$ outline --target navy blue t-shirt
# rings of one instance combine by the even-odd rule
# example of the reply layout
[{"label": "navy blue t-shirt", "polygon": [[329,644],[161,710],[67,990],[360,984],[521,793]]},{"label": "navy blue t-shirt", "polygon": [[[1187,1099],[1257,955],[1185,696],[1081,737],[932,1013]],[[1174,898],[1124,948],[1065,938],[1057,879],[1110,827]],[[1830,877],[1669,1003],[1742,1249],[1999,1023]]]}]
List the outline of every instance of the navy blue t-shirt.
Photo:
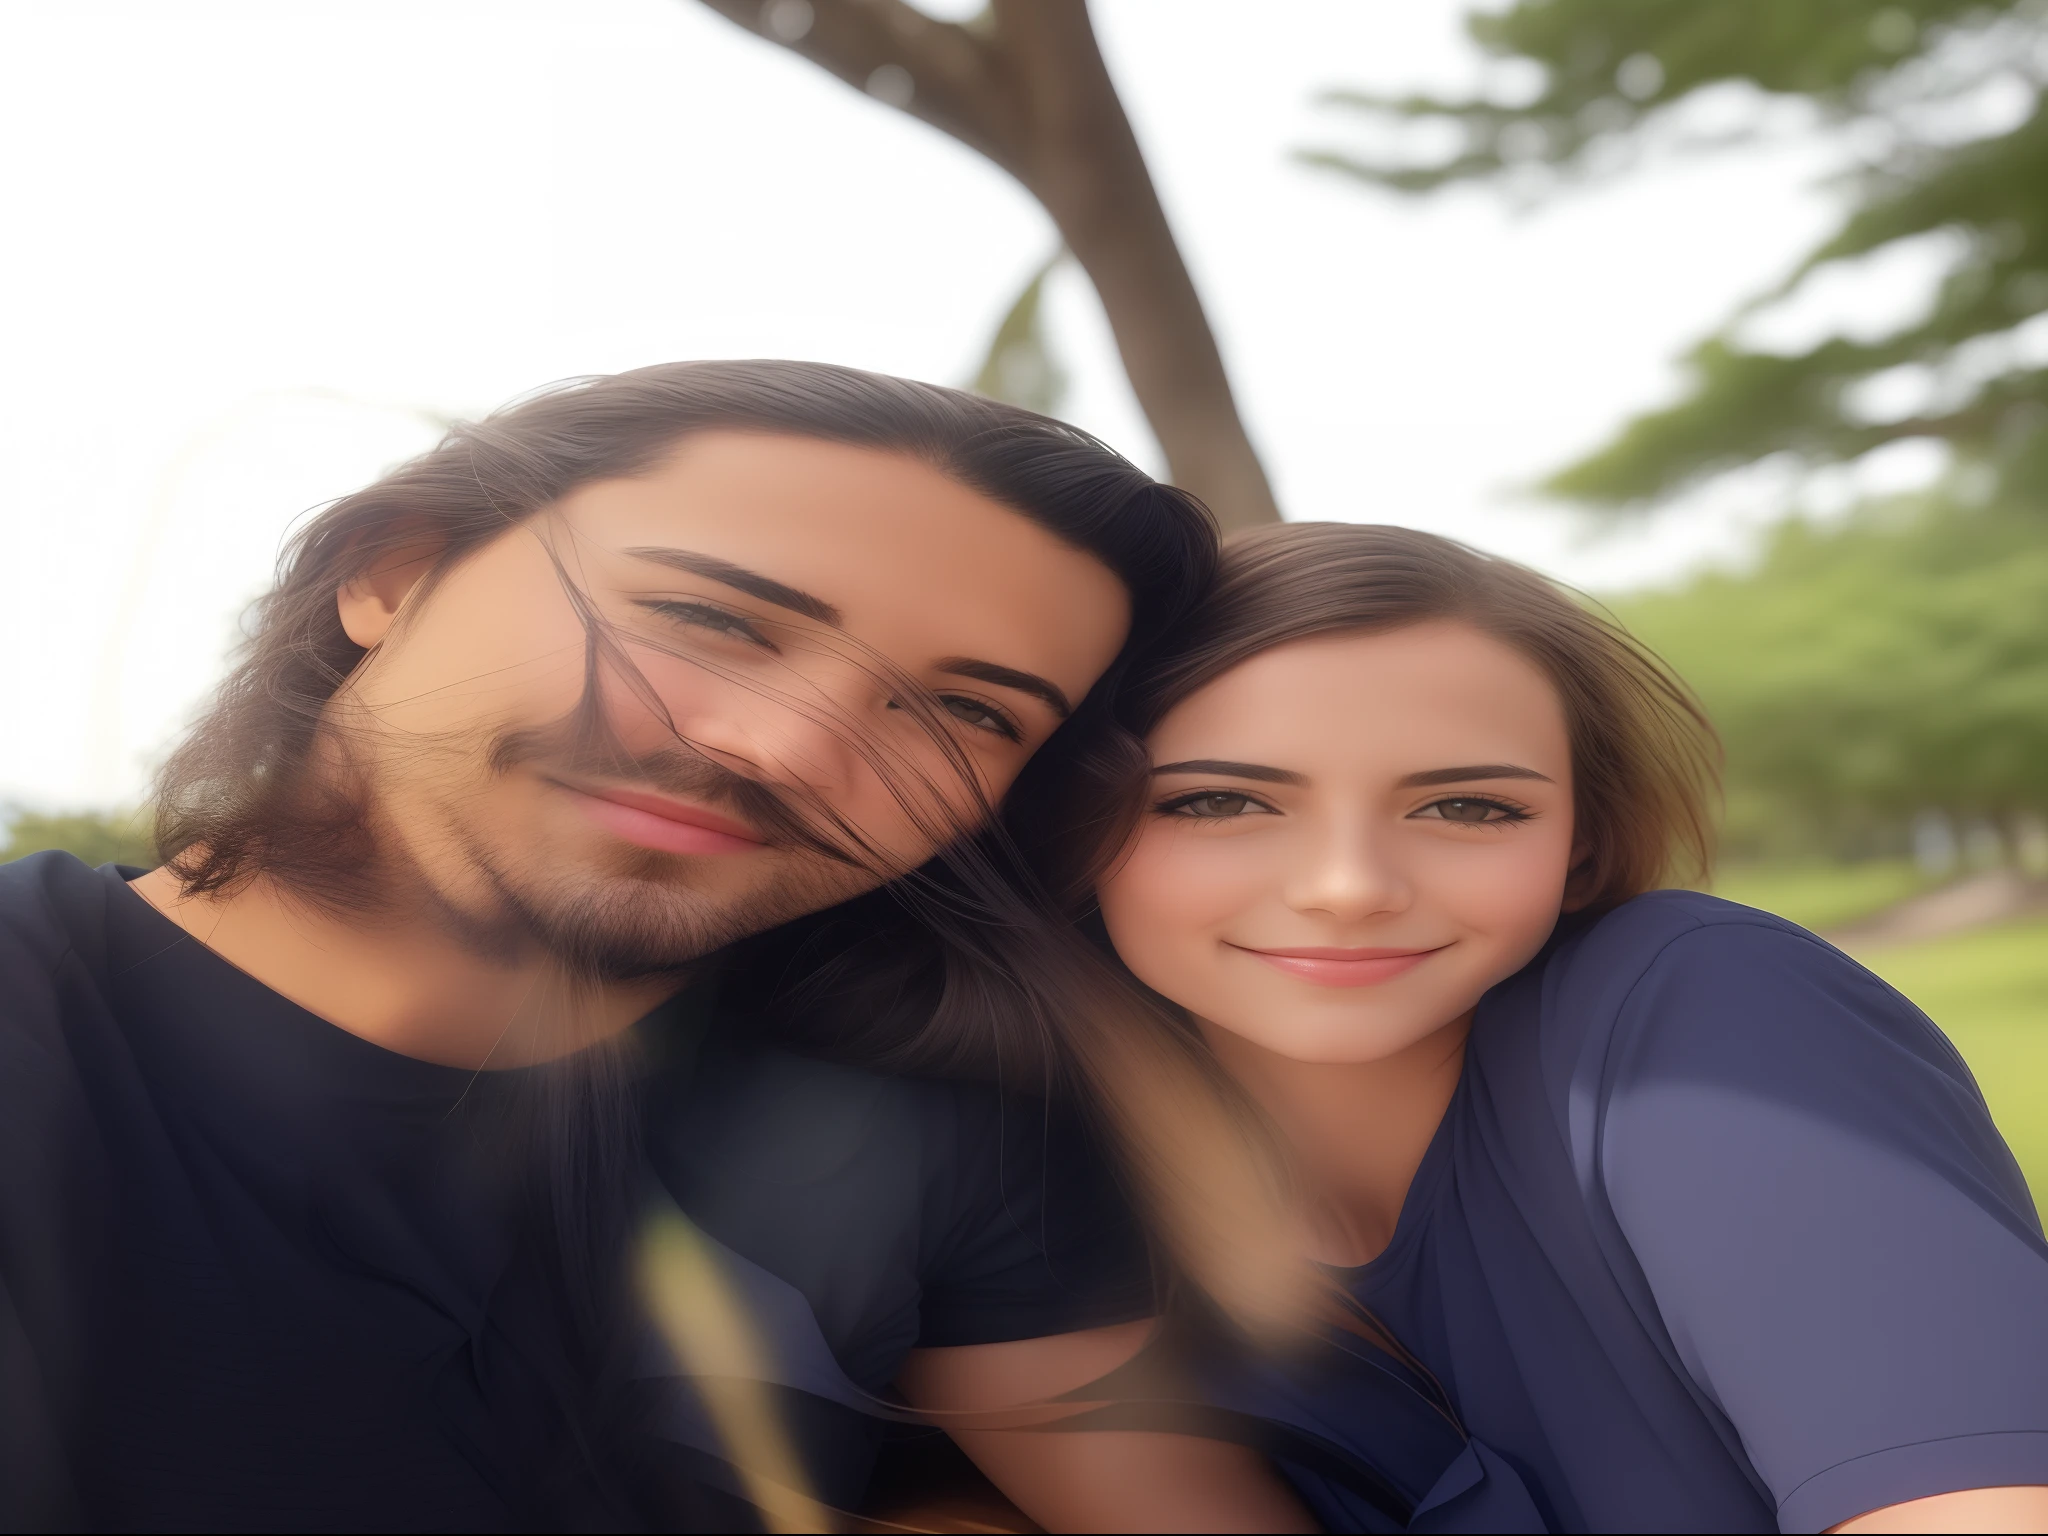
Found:
[{"label": "navy blue t-shirt", "polygon": [[[503,1131],[548,1068],[472,1073],[400,1056],[323,1021],[200,945],[128,888],[121,872],[50,852],[0,866],[0,1529],[747,1529],[753,1516],[659,1360],[627,1388],[636,1499],[627,1504],[574,1453],[568,1408],[580,1391],[534,1277],[541,1243],[512,1178],[523,1144]],[[658,1063],[641,1078],[649,1200],[671,1202],[717,1247],[767,1339],[774,1381],[816,1495],[843,1508],[860,1500],[882,1420],[870,1411],[912,1347],[1030,1338],[1148,1314],[1151,1290],[1144,1248],[1084,1144],[1046,1135],[1045,1107],[973,1085],[887,1077],[757,1047],[689,994],[635,1026]]]},{"label": "navy blue t-shirt", "polygon": [[[1340,1277],[1436,1381],[1471,1442],[1463,1466],[1444,1472],[1458,1436],[1417,1436],[1425,1393],[1387,1393],[1388,1364],[1364,1350],[1224,1393],[1351,1451],[1420,1503],[1413,1529],[1817,1531],[1878,1507],[1972,1487],[2048,1484],[2048,1248],[2025,1183],[1955,1048],[1913,1004],[1817,937],[1768,915],[1695,893],[1659,892],[1562,930],[1536,961],[1482,999],[1455,1097],[1423,1160],[1386,1252]],[[1332,1529],[1397,1529],[1337,1483],[1296,1467],[1297,1484]]]}]

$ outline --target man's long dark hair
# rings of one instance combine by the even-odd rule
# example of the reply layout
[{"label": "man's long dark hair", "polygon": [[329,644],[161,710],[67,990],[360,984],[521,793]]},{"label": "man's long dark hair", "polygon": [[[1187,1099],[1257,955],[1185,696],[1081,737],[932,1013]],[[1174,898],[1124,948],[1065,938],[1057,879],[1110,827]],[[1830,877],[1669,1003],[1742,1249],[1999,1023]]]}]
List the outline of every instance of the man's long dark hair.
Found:
[{"label": "man's long dark hair", "polygon": [[[754,361],[673,364],[558,385],[452,431],[433,449],[315,515],[286,547],[275,587],[257,606],[244,651],[211,708],[158,774],[156,801],[160,852],[188,892],[225,892],[260,874],[298,897],[343,911],[376,904],[365,880],[369,809],[321,783],[320,739],[335,726],[329,705],[367,654],[341,628],[337,591],[403,549],[438,548],[414,602],[464,557],[584,485],[648,471],[690,434],[714,429],[797,436],[902,453],[1013,510],[1102,562],[1129,590],[1133,622],[1124,652],[1016,784],[1003,820],[953,840],[929,866],[866,897],[738,947],[729,968],[733,1006],[812,1048],[887,1070],[988,1073],[1044,1089],[1069,1070],[1088,1081],[1171,1250],[1225,1306],[1284,1311],[1256,1230],[1271,1191],[1233,1180],[1257,1131],[1182,1032],[1062,921],[1015,850],[1062,814],[1040,786],[1074,777],[1045,771],[1050,755],[1093,763],[1114,740],[1106,702],[1124,668],[1190,609],[1214,576],[1214,529],[1203,508],[1071,425],[957,391],[818,363]],[[638,1168],[624,1069],[598,1050],[546,1079],[550,1109],[536,1121],[534,1156],[558,1307],[576,1357],[600,1363],[615,1349]],[[589,603],[581,604],[593,664],[628,665]],[[605,1429],[596,1398],[571,1412],[574,1439],[588,1444]],[[1105,782],[1130,768],[1112,747],[1098,769]]]},{"label": "man's long dark hair", "polygon": [[[308,819],[303,777],[329,702],[366,654],[342,629],[336,592],[403,549],[439,547],[419,596],[475,549],[586,484],[646,472],[690,433],[721,429],[796,436],[904,453],[1023,515],[1102,562],[1124,582],[1134,606],[1129,651],[1144,645],[1190,605],[1214,573],[1214,532],[1195,499],[1155,481],[1092,436],[1067,424],[960,391],[823,364],[780,361],[674,363],[566,383],[536,393],[480,421],[458,425],[433,449],[314,515],[286,546],[273,589],[258,603],[242,655],[208,711],[156,777],[155,804],[158,848],[193,893],[226,890],[259,869],[344,899],[359,869],[352,857],[335,857],[337,828]],[[1086,734],[1106,690],[1098,688],[1069,724],[1070,735]]]}]

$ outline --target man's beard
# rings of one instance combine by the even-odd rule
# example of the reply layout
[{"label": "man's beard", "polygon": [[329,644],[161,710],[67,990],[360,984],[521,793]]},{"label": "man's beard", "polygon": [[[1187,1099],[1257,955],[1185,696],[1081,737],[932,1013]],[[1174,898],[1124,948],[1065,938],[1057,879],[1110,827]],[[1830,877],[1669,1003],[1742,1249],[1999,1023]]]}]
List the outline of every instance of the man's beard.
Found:
[{"label": "man's beard", "polygon": [[479,948],[496,948],[509,939],[537,945],[556,959],[570,974],[601,982],[620,982],[679,972],[735,942],[870,890],[884,878],[854,865],[832,863],[814,855],[790,857],[775,880],[739,894],[715,898],[690,886],[670,855],[631,849],[625,870],[595,874],[517,874],[502,868],[486,849],[471,845],[463,849],[472,870],[491,890],[496,910],[485,920],[445,907],[451,927],[475,930],[469,935]]},{"label": "man's beard", "polygon": [[809,816],[776,787],[745,777],[686,747],[628,758],[609,742],[580,742],[559,728],[505,732],[487,755],[494,778],[522,766],[645,786],[700,804],[728,810],[753,827],[776,853],[775,879],[740,893],[714,896],[691,886],[687,862],[677,856],[622,844],[609,871],[539,870],[510,868],[483,840],[457,827],[453,839],[471,873],[489,890],[491,911],[480,913],[442,898],[435,901],[448,925],[474,947],[489,952],[539,946],[575,975],[601,982],[628,981],[680,971],[741,939],[851,898],[880,884],[888,876],[850,828],[819,827],[831,814],[821,806]]}]

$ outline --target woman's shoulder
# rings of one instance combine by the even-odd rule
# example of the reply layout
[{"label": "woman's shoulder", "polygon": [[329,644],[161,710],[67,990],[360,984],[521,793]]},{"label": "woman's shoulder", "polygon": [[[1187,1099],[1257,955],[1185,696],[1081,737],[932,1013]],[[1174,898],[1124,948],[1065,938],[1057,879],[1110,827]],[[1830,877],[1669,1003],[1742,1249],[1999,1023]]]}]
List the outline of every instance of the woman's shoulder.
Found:
[{"label": "woman's shoulder", "polygon": [[1532,964],[1487,995],[1474,1034],[1500,1058],[1522,1057],[1546,1079],[1555,1097],[1604,1100],[1635,1066],[1681,1059],[1723,1081],[1866,1070],[1878,1076],[1913,1065],[1976,1091],[1958,1054],[1927,1015],[1879,978],[1817,935],[1776,916],[1696,891],[1649,892],[1600,914],[1568,920]]},{"label": "woman's shoulder", "polygon": [[1641,969],[1694,963],[1698,956],[1772,952],[1808,954],[1822,968],[1853,963],[1816,934],[1773,914],[1695,890],[1672,889],[1648,892],[1602,912],[1561,922],[1555,951],[1565,966],[1632,962]]},{"label": "woman's shoulder", "polygon": [[1567,919],[1531,967],[1544,1014],[1589,1023],[1615,1017],[1643,1002],[1646,993],[1728,1003],[1780,995],[1787,985],[1903,1001],[1880,980],[1821,937],[1781,917],[1696,891],[1666,890],[1644,894],[1602,913]]},{"label": "woman's shoulder", "polygon": [[1886,1149],[1897,1165],[1944,1169],[2023,1227],[2032,1223],[2025,1186],[1965,1062],[1934,1022],[1908,999],[1820,937],[1779,918],[1697,892],[1653,893],[1567,926],[1529,967],[1488,995],[1474,1024],[1471,1056],[1497,1119],[1526,1133],[1519,1150],[1565,1145],[1583,1183],[1594,1167],[1667,1168],[1698,1156],[1727,1169],[1739,1144],[1747,1155],[1825,1161],[1817,1145]]}]

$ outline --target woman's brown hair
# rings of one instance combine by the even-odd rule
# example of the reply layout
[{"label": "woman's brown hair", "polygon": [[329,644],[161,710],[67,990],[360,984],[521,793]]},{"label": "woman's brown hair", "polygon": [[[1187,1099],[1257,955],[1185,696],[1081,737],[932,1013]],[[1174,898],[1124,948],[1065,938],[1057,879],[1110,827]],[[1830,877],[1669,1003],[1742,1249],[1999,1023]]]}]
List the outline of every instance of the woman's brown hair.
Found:
[{"label": "woman's brown hair", "polygon": [[1080,766],[1084,779],[1066,787],[1070,831],[1054,840],[1054,883],[1077,904],[1124,845],[1142,810],[1145,790],[1142,740],[1178,704],[1229,670],[1273,647],[1335,633],[1381,633],[1435,620],[1464,623],[1523,654],[1549,678],[1563,704],[1572,755],[1578,854],[1568,893],[1574,909],[1601,911],[1671,881],[1702,877],[1711,867],[1720,749],[1714,729],[1692,692],[1655,654],[1581,596],[1528,568],[1431,533],[1385,525],[1302,523],[1245,531],[1226,543],[1218,583],[1181,626],[1134,666],[1119,699],[1123,739]]}]

